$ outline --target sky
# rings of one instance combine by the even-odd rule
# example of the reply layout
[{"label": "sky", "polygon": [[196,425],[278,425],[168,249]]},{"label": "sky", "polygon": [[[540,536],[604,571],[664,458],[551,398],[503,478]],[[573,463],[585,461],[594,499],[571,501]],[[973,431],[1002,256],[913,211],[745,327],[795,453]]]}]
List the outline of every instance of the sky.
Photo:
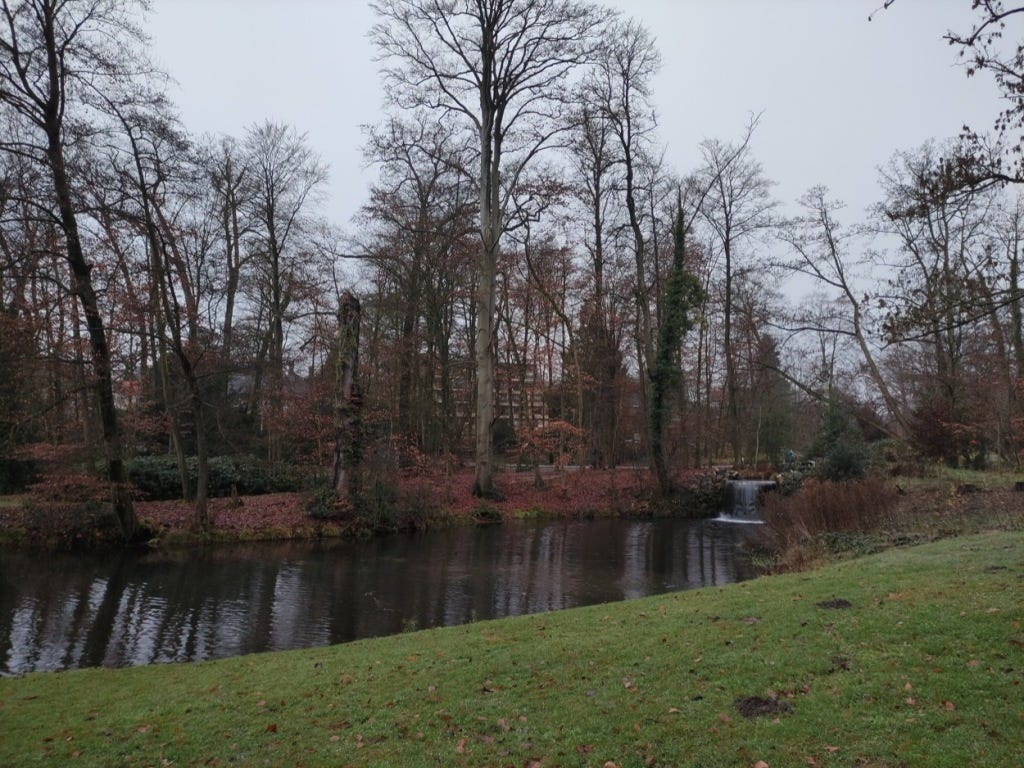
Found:
[{"label": "sky", "polygon": [[[823,184],[848,205],[844,219],[852,224],[878,199],[878,169],[898,150],[912,150],[927,140],[957,136],[963,123],[988,130],[1000,106],[995,86],[983,76],[968,79],[942,35],[949,29],[964,31],[971,26],[970,0],[897,0],[888,10],[879,10],[883,0],[616,0],[607,3],[646,25],[654,33],[664,64],[653,85],[661,139],[669,164],[680,174],[697,168],[703,139],[739,140],[752,114],[763,113],[751,145],[781,203],[787,207],[812,185]],[[243,135],[248,126],[269,119],[296,127],[332,169],[327,218],[347,231],[375,176],[362,159],[363,126],[380,121],[384,107],[378,61],[367,34],[375,19],[365,0],[155,0],[146,27],[152,38],[152,57],[177,81],[171,92],[186,126],[194,133]]]}]

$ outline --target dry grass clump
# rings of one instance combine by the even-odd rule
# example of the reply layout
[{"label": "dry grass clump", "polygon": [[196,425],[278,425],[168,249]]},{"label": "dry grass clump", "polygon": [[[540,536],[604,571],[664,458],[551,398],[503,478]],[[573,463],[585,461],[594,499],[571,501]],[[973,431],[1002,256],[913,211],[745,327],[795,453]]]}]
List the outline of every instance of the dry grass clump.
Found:
[{"label": "dry grass clump", "polygon": [[898,498],[896,491],[873,477],[852,481],[808,480],[792,495],[770,494],[765,497],[762,515],[764,522],[762,544],[773,556],[773,570],[780,571],[804,570],[821,562],[834,547],[835,540],[876,532],[885,526]]}]

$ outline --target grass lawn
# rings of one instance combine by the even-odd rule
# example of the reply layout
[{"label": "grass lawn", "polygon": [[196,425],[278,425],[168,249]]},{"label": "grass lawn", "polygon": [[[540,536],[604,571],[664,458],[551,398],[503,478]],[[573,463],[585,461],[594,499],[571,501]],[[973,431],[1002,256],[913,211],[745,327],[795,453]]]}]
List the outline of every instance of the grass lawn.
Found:
[{"label": "grass lawn", "polygon": [[532,766],[771,766],[1016,766],[1024,752],[1024,532],[1004,532],[952,539],[852,560],[817,571],[621,603],[415,633],[333,647],[191,664],[112,670],[98,669],[0,679],[0,765]]}]

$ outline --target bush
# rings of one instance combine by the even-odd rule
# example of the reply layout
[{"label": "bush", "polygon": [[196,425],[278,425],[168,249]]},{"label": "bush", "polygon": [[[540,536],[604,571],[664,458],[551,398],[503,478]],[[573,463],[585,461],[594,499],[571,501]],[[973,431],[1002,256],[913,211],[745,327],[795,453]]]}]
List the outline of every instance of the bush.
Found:
[{"label": "bush", "polygon": [[883,523],[896,498],[895,492],[876,479],[862,479],[855,481],[840,482],[807,480],[797,492],[789,496],[773,494],[766,497],[762,513],[764,542],[771,549],[781,553],[789,548],[828,538],[838,540],[834,535],[876,531]]},{"label": "bush", "polygon": [[[243,495],[257,495],[269,493],[298,491],[302,487],[303,477],[295,468],[284,464],[267,462],[250,456],[231,457],[223,456],[209,458],[208,496],[213,497],[229,497],[234,490]],[[181,499],[181,484],[177,462],[174,456],[148,456],[134,459],[126,463],[128,479],[144,497],[153,500]],[[197,460],[191,456],[187,461],[190,489],[194,492],[197,482]]]},{"label": "bush", "polygon": [[321,482],[305,496],[304,508],[311,517],[318,520],[335,520],[343,517],[347,507],[339,503],[332,485],[328,482]]},{"label": "bush", "polygon": [[36,538],[67,548],[115,540],[119,531],[119,524],[112,505],[112,485],[105,480],[89,474],[60,473],[44,476],[40,482],[30,486],[23,507],[24,521]]},{"label": "bush", "polygon": [[37,467],[35,461],[5,457],[0,460],[0,494],[20,493],[37,478]]},{"label": "bush", "polygon": [[858,479],[864,477],[868,464],[868,452],[863,442],[852,440],[840,440],[833,445],[824,456],[818,470],[818,476],[827,481],[839,482]]},{"label": "bush", "polygon": [[490,505],[485,502],[481,502],[472,510],[472,517],[475,522],[480,523],[494,523],[502,521],[502,514],[499,509]]},{"label": "bush", "polygon": [[868,467],[868,452],[860,428],[852,417],[848,406],[837,397],[833,397],[825,403],[818,434],[809,456],[819,460],[814,473],[821,479],[831,481],[845,481],[864,477]]}]

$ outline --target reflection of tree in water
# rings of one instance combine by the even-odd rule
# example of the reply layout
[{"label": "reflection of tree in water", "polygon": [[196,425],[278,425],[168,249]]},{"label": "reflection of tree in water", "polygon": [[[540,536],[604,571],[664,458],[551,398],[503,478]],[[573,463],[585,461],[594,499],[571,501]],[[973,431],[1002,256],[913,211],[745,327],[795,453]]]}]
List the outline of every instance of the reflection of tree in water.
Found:
[{"label": "reflection of tree in water", "polygon": [[140,555],[129,553],[112,560],[57,555],[43,563],[15,552],[0,563],[0,673],[99,665],[115,666],[223,657],[261,651],[320,645],[423,628],[630,598],[679,588],[723,583],[749,575],[734,560],[735,529],[677,520],[635,521],[603,520],[454,528],[418,537],[395,536],[362,543],[301,543],[225,546],[202,551]]}]

